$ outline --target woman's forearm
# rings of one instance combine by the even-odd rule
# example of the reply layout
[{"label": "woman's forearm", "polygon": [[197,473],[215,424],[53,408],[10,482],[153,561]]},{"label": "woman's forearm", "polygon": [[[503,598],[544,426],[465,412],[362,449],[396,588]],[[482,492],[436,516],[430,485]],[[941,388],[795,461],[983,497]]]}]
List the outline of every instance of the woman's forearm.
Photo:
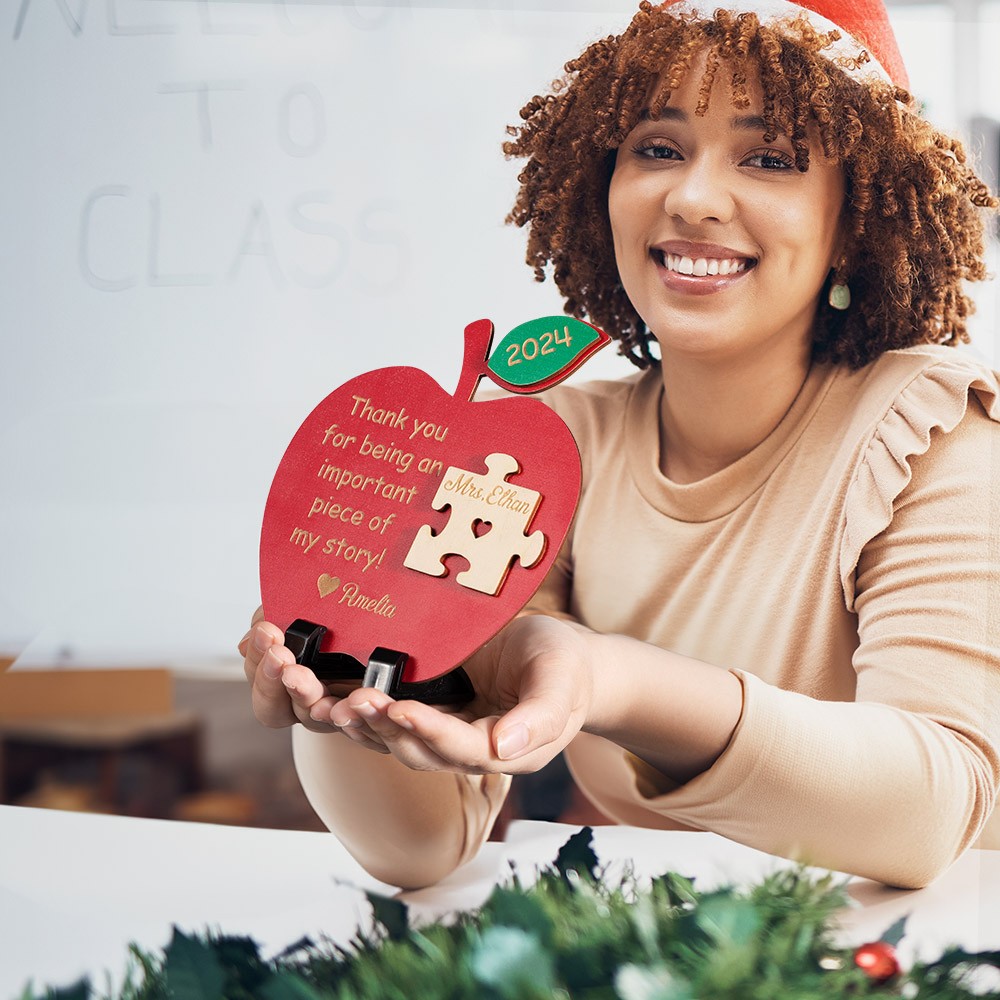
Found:
[{"label": "woman's forearm", "polygon": [[506,793],[510,779],[506,775],[468,776],[445,772],[413,771],[394,759],[356,745],[342,735],[311,732],[299,726],[293,732],[294,758],[301,784],[314,810],[366,870],[381,881],[408,889],[433,884],[473,856],[488,836]]},{"label": "woman's forearm", "polygon": [[593,708],[584,729],[620,745],[677,783],[684,783],[709,768],[727,747],[742,713],[743,695],[741,680],[730,671],[626,637],[591,633],[588,639],[594,683]]},{"label": "woman's forearm", "polygon": [[[909,888],[919,888],[935,878],[978,834],[996,799],[996,759],[976,728],[887,704],[825,701],[771,686],[750,675],[738,675],[625,638],[594,636],[590,649],[602,655],[595,667],[595,710],[584,729],[621,745],[658,772],[655,776],[636,768],[637,804],[679,822],[718,833],[761,850]],[[725,772],[709,769],[726,750]]]}]

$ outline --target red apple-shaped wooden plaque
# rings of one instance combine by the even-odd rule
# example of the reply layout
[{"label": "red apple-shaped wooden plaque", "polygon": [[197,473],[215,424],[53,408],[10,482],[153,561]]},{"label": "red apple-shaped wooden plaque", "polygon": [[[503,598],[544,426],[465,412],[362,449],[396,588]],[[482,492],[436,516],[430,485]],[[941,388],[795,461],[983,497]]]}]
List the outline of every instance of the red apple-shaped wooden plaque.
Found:
[{"label": "red apple-shaped wooden plaque", "polygon": [[262,600],[266,618],[284,630],[298,619],[326,627],[319,652],[345,654],[365,665],[377,646],[406,654],[405,683],[425,682],[452,670],[501,629],[529,600],[555,559],[575,511],[580,489],[580,461],[575,443],[563,420],[541,402],[521,396],[472,401],[483,375],[517,393],[533,392],[556,383],[609,340],[606,334],[580,321],[549,317],[516,327],[487,361],[494,326],[486,319],[466,327],[463,367],[455,395],[449,394],[421,370],[407,367],[386,368],[358,376],[331,393],[308,416],[291,441],[277,469],[265,508],[260,551]]}]

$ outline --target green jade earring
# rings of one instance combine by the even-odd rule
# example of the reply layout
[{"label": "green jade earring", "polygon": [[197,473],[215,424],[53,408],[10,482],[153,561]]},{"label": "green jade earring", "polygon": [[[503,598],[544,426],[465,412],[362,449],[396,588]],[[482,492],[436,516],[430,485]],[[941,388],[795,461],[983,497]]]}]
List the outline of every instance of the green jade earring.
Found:
[{"label": "green jade earring", "polygon": [[848,309],[851,303],[851,295],[849,286],[841,276],[845,265],[845,260],[842,259],[834,271],[834,276],[828,292],[828,302],[831,307],[839,311],[844,311]]},{"label": "green jade earring", "polygon": [[851,295],[849,286],[846,283],[838,282],[830,286],[828,298],[829,305],[833,308],[840,311],[844,311],[848,309],[851,303]]}]

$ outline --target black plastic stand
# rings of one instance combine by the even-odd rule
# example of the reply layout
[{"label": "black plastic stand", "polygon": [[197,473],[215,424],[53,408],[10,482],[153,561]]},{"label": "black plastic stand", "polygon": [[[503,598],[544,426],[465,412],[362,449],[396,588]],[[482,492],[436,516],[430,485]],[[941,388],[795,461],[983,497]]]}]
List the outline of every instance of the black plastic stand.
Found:
[{"label": "black plastic stand", "polygon": [[398,700],[414,700],[430,704],[460,704],[470,701],[475,693],[467,674],[459,667],[441,676],[425,682],[402,682],[402,677],[408,657],[406,653],[381,647],[375,647],[366,666],[354,657],[343,653],[321,653],[319,648],[327,627],[298,618],[285,630],[285,645],[295,656],[297,662],[310,668],[320,680],[328,683],[358,681],[365,687],[373,687]]}]

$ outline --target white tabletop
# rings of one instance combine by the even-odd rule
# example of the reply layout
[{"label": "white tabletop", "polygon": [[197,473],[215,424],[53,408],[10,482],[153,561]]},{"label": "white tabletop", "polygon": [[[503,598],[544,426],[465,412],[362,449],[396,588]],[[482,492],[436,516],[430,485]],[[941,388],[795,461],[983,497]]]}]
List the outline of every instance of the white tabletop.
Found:
[{"label": "white tabletop", "polygon": [[[130,940],[155,951],[168,943],[173,923],[188,933],[209,928],[253,937],[268,957],[304,935],[346,942],[370,917],[363,890],[394,892],[365,873],[330,834],[227,827],[0,806],[0,1000],[16,997],[26,984],[65,986],[87,973],[97,987],[121,981]],[[1000,948],[1000,852],[970,851],[931,887],[917,892],[890,890],[865,880],[853,880],[849,891],[859,906],[843,915],[845,943],[874,939],[901,915],[911,914],[901,956],[936,957],[947,943],[960,943],[971,949]],[[713,835],[606,827],[595,830],[595,850],[614,873],[627,861],[641,879],[672,870],[695,878],[699,887],[755,881],[784,862]],[[475,861],[433,888],[402,894],[419,920],[479,905],[514,863],[523,877],[554,860],[558,847],[579,828],[546,823],[515,823],[505,844],[487,844]]]},{"label": "white tabletop", "polygon": [[105,972],[117,983],[124,972],[130,940],[156,951],[168,944],[173,923],[188,932],[210,928],[253,937],[270,956],[308,933],[346,941],[369,913],[362,889],[395,892],[367,875],[330,834],[253,829],[9,807],[0,807],[0,1000],[15,997],[31,977],[36,985],[66,986],[88,972],[95,985],[103,985]]}]

